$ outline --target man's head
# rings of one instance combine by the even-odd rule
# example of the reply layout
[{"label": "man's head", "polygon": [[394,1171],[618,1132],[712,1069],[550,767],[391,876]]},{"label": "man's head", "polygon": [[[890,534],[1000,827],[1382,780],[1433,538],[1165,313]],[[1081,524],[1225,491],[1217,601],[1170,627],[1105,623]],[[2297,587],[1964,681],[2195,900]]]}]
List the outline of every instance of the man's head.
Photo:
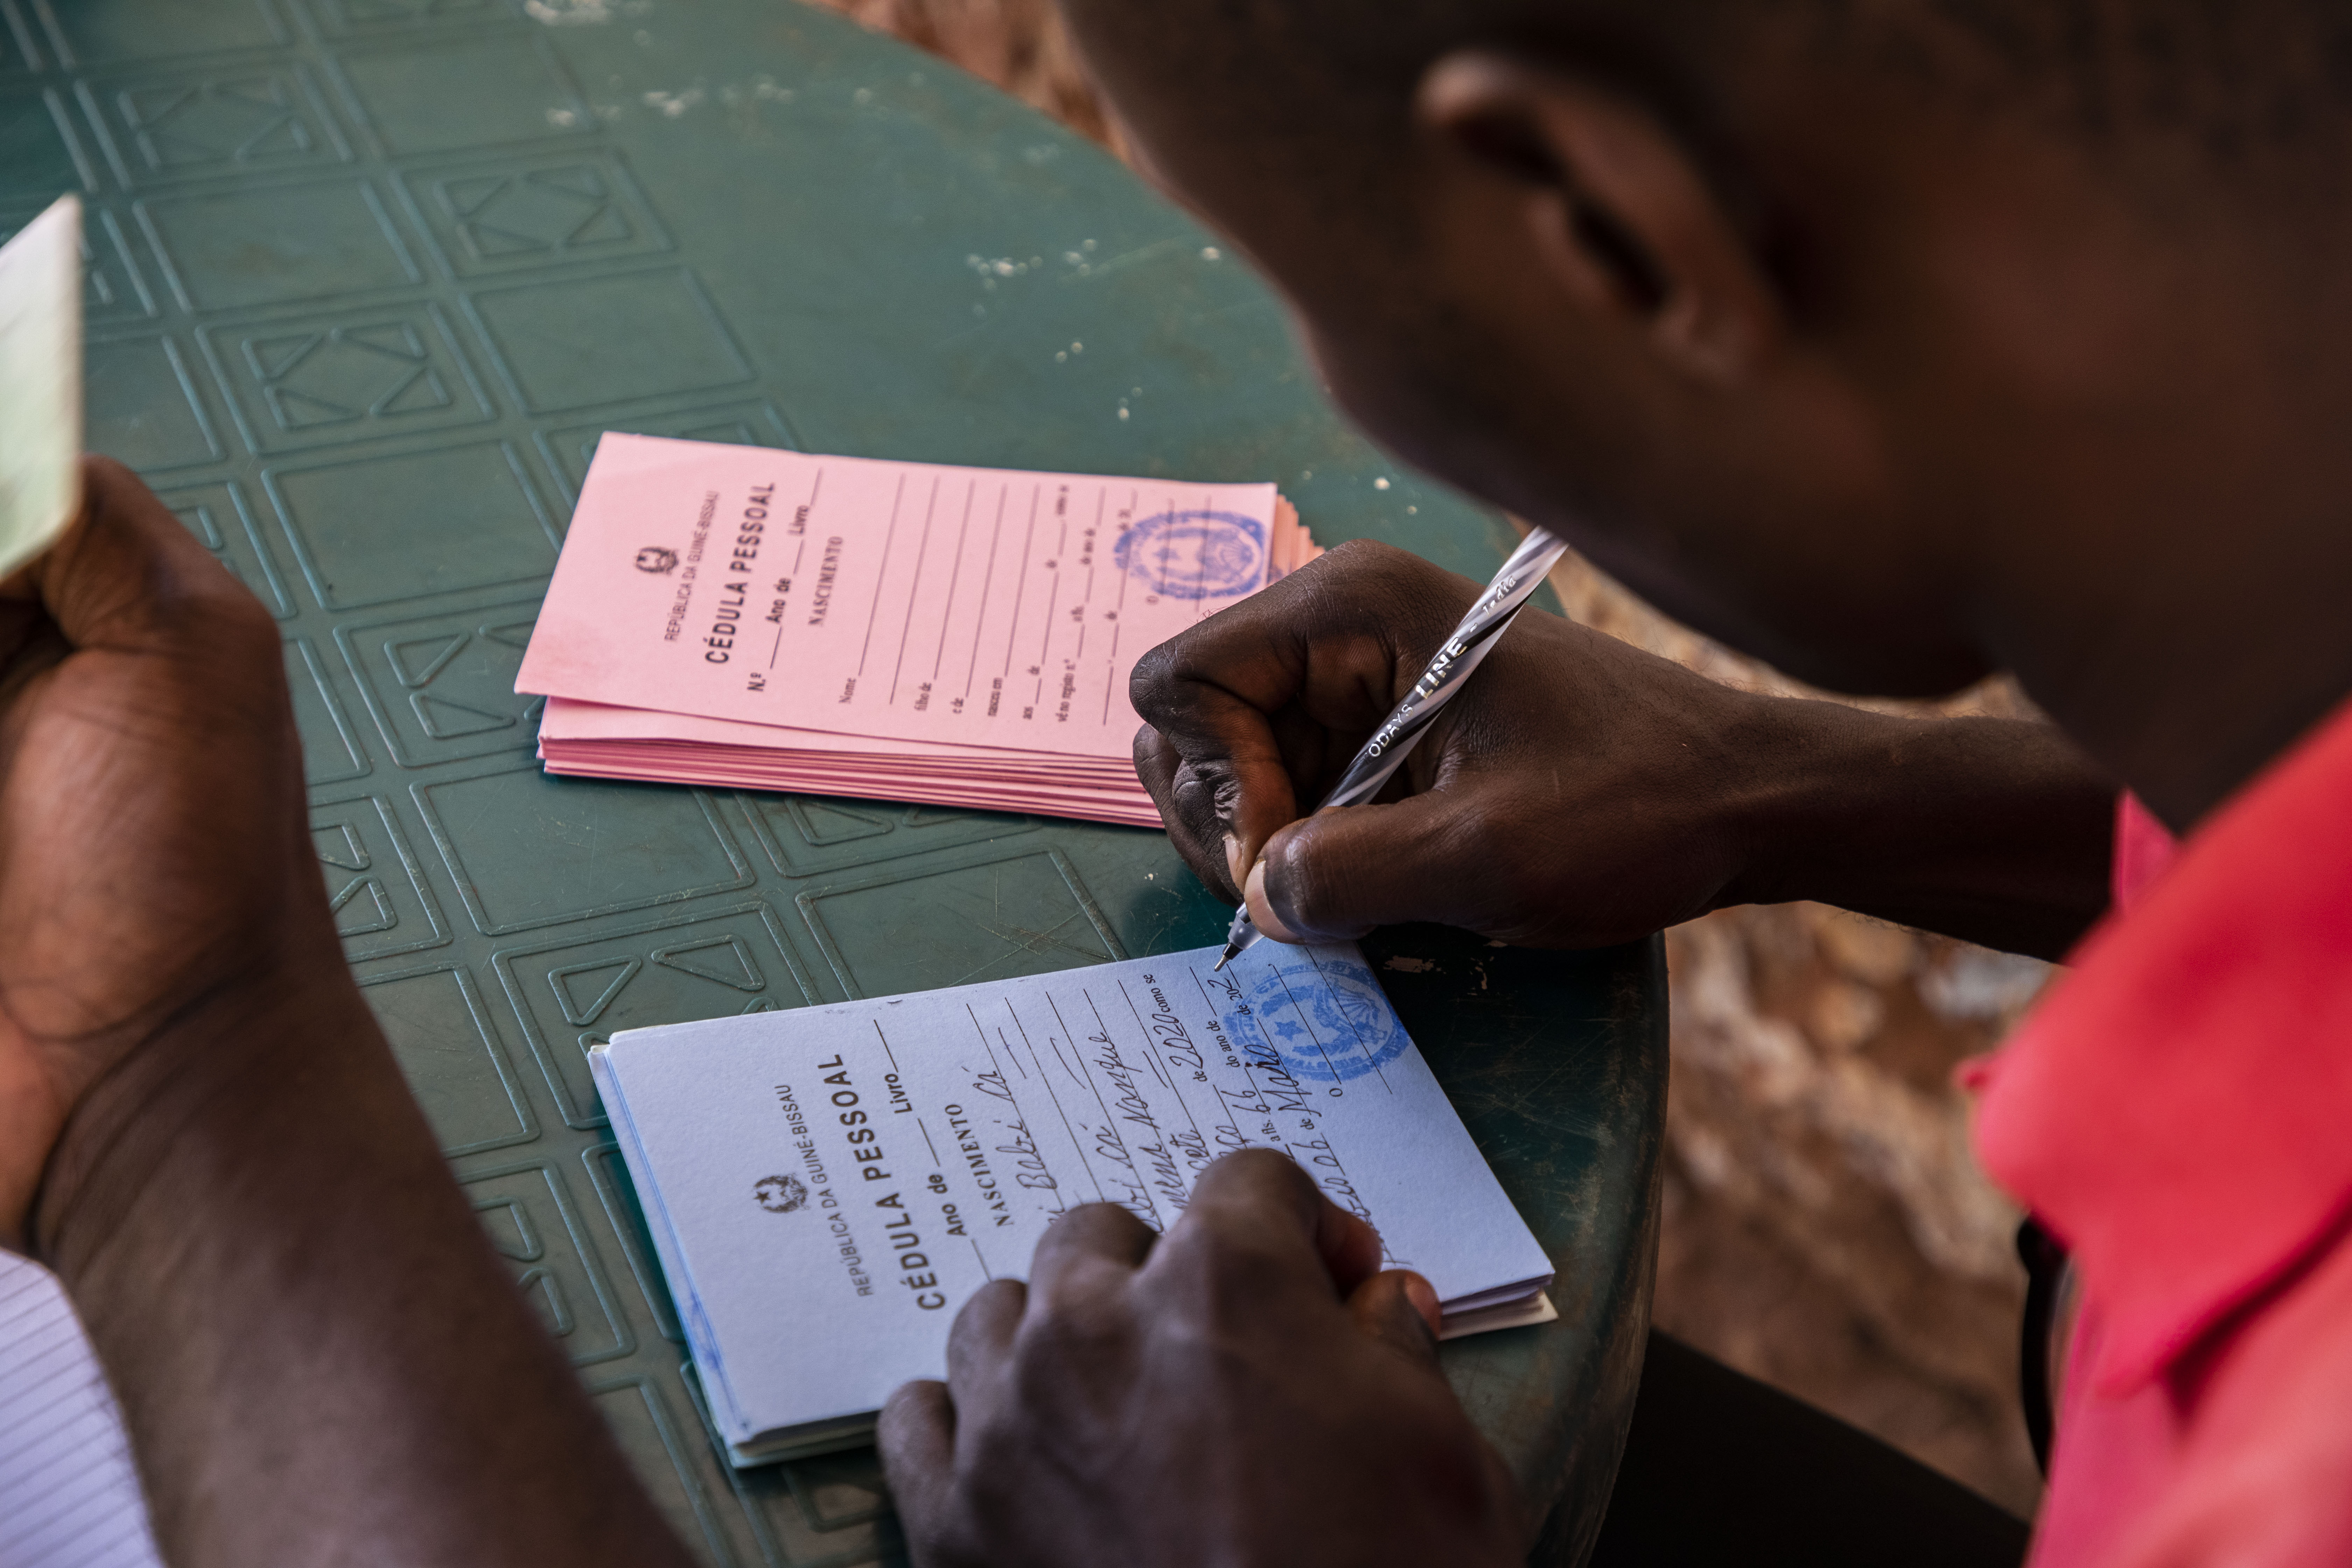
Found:
[{"label": "man's head", "polygon": [[2189,550],[2220,517],[2277,510],[2294,520],[2345,493],[2304,460],[2352,409],[2347,312],[2325,310],[2346,233],[2331,185],[2352,98],[2352,23],[2321,0],[1063,0],[1079,43],[1149,167],[1256,257],[1290,295],[1335,392],[1380,438],[1445,478],[1557,528],[1663,606],[1813,679],[1884,692],[1948,690],[2006,661],[2034,679],[2103,656],[2087,626],[2173,612],[2129,564]]}]

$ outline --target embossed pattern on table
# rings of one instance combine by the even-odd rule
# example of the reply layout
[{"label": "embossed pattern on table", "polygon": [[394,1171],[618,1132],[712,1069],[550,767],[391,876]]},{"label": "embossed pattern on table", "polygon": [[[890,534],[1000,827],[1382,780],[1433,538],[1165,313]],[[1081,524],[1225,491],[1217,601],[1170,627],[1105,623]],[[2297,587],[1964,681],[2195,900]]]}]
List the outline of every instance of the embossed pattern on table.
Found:
[{"label": "embossed pattern on table", "polygon": [[[89,444],[131,464],[282,623],[321,871],[352,965],[488,1234],[683,1533],[714,1564],[858,1564],[895,1555],[895,1534],[870,1453],[735,1473],[714,1459],[673,1316],[585,1069],[585,1048],[619,1028],[1025,973],[1215,940],[1223,921],[1157,835],[879,804],[546,779],[530,758],[539,707],[511,684],[591,450],[604,429],[971,462],[1279,478],[1328,539],[1383,534],[1474,574],[1496,558],[1501,525],[1389,468],[1323,408],[1264,291],[1088,148],[915,57],[779,0],[0,0],[0,235],[68,189],[86,196]],[[1633,953],[1526,979],[1568,1012],[1554,1027],[1461,1009],[1430,973],[1406,1014],[1503,1172],[1549,1245],[1604,1260],[1581,1310],[1601,1324],[1639,1294],[1646,1192],[1658,1104],[1654,958]],[[1539,1355],[1500,1344],[1448,1355],[1458,1383],[1530,1479],[1571,1458],[1575,1435],[1526,1391],[1608,1400],[1623,1347],[1562,1333]],[[1516,1087],[1546,1038],[1559,1046],[1538,1088]],[[1438,1045],[1454,1023],[1489,1044]],[[1565,1134],[1553,1111],[1598,1107]]]}]

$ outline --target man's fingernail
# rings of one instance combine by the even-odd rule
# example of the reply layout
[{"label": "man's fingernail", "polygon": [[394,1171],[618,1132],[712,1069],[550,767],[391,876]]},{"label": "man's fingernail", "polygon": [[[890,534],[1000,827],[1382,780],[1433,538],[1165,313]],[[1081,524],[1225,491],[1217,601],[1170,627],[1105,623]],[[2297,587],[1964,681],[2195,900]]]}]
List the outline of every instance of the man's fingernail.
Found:
[{"label": "man's fingernail", "polygon": [[1262,858],[1248,872],[1244,890],[1245,902],[1254,924],[1262,936],[1286,943],[1297,944],[1302,940],[1288,929],[1273,911],[1265,889],[1265,863]]},{"label": "man's fingernail", "polygon": [[1244,858],[1244,846],[1236,836],[1229,834],[1224,837],[1224,848],[1232,884],[1237,889],[1244,887],[1249,868]]},{"label": "man's fingernail", "polygon": [[1403,1289],[1408,1299],[1428,1325],[1433,1335],[1442,1334],[1442,1312],[1438,1298],[1432,1285],[1418,1273],[1408,1273],[1403,1282]]}]

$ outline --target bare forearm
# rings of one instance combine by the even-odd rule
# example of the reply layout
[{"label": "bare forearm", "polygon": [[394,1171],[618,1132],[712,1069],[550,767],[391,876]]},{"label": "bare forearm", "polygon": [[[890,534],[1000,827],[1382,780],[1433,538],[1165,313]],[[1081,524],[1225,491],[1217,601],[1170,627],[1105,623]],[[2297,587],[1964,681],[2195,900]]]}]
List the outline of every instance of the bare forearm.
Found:
[{"label": "bare forearm", "polygon": [[1755,714],[1759,776],[1769,779],[1745,812],[1749,869],[1728,887],[1719,904],[1813,900],[2009,951],[2058,959],[2106,908],[2116,786],[2051,727],[2025,721],[1984,719],[1900,720],[1824,703],[1765,700]]},{"label": "bare forearm", "polygon": [[37,1217],[37,1240],[65,1279],[120,1394],[167,1557],[181,1566],[338,1563],[644,1565],[686,1562],[558,1355],[489,1252],[356,991],[339,974],[299,997],[210,1005],[170,1051],[144,1051],[84,1101],[60,1146]]}]

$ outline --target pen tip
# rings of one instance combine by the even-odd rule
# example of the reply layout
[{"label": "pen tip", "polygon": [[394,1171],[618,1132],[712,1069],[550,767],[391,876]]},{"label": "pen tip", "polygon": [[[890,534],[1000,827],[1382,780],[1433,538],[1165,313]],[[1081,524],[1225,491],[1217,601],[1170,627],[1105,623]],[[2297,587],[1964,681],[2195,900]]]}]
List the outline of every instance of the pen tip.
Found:
[{"label": "pen tip", "polygon": [[1226,964],[1236,955],[1237,950],[1229,944],[1213,968],[1213,973],[1220,973]]}]

